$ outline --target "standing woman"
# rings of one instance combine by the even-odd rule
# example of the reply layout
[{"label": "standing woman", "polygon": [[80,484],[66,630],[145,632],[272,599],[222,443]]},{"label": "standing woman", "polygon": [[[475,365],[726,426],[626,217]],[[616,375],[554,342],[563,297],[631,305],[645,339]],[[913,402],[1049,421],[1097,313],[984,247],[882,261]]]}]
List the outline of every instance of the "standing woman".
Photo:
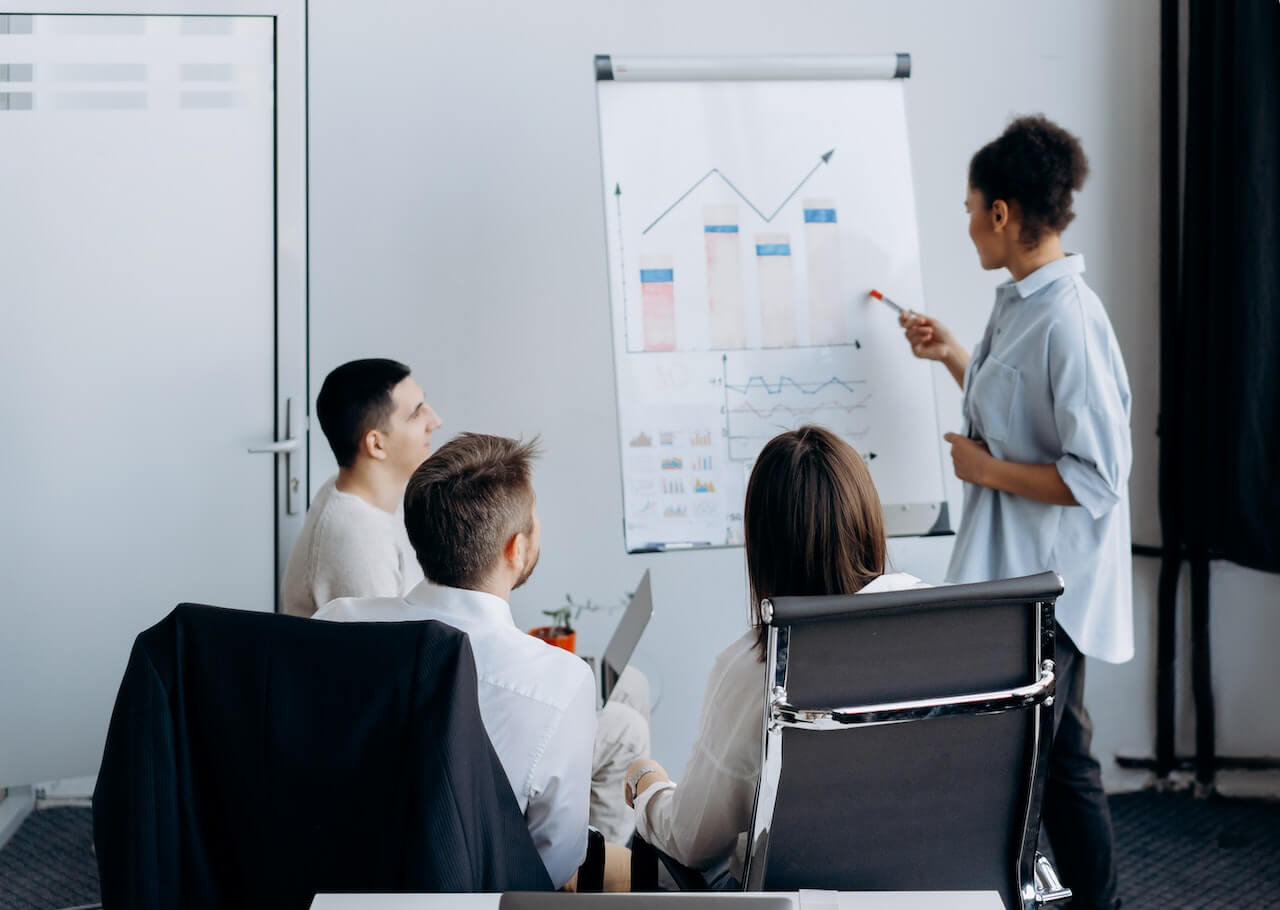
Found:
[{"label": "standing woman", "polygon": [[943,362],[964,392],[965,435],[947,433],[956,475],[965,482],[963,511],[948,574],[949,582],[975,582],[1054,570],[1064,578],[1065,590],[1057,605],[1055,734],[1042,815],[1065,884],[1074,890],[1073,909],[1117,906],[1111,821],[1098,763],[1091,753],[1092,726],[1083,702],[1086,655],[1119,664],[1133,657],[1130,519],[1127,486],[1131,466],[1130,389],[1119,346],[1102,303],[1083,278],[1084,257],[1063,252],[1059,236],[1073,218],[1072,194],[1082,186],[1089,167],[1078,139],[1042,116],[1015,119],[1001,136],[980,149],[971,159],[966,203],[970,235],[984,270],[1007,269],[1012,279],[999,286],[985,334],[971,356],[938,320],[912,313],[900,317],[915,356]]}]

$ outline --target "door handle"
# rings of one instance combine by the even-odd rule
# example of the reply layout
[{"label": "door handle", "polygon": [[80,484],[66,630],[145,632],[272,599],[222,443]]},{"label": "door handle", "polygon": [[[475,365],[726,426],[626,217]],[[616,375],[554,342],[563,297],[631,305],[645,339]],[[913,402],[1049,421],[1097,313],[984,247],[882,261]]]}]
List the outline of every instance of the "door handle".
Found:
[{"label": "door handle", "polygon": [[303,442],[302,437],[294,437],[292,433],[292,398],[286,398],[286,404],[284,426],[284,439],[249,448],[248,454],[263,454],[284,455],[286,476],[286,515],[297,514],[296,499],[300,489],[300,478],[294,470],[293,454],[301,449]]},{"label": "door handle", "polygon": [[260,447],[250,448],[247,451],[252,454],[286,454],[297,450],[301,445],[301,440],[297,438],[289,438],[281,441],[266,444]]}]

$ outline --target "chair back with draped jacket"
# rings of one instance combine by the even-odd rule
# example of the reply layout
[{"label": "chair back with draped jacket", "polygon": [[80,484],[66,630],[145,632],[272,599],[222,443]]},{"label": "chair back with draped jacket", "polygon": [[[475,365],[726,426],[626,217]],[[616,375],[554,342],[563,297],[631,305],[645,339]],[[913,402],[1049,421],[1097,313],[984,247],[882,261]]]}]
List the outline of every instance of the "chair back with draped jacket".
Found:
[{"label": "chair back with draped jacket", "polygon": [[467,635],[440,622],[340,623],[184,604],[136,639],[113,712],[94,798],[94,831],[105,910],[220,907],[307,908],[317,892],[550,890],[549,879],[479,714],[475,663]]}]

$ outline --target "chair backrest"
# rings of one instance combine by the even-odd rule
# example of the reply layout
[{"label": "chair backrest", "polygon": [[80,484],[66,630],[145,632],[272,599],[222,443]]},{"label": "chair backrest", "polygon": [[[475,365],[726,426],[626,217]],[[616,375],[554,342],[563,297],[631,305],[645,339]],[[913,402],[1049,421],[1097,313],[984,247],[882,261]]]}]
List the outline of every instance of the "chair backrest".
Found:
[{"label": "chair backrest", "polygon": [[1054,602],[1063,589],[1060,577],[1050,572],[1017,580],[837,597],[781,597],[762,603],[762,617],[769,626],[761,782],[754,811],[744,886],[749,890],[999,890],[1008,908],[1029,906],[1043,779],[1052,730]]},{"label": "chair backrest", "polygon": [[437,622],[344,624],[183,604],[136,640],[113,713],[94,799],[95,838],[105,907],[308,907],[317,891],[440,891],[550,889],[550,882],[479,715],[475,666],[468,638],[458,630]]}]

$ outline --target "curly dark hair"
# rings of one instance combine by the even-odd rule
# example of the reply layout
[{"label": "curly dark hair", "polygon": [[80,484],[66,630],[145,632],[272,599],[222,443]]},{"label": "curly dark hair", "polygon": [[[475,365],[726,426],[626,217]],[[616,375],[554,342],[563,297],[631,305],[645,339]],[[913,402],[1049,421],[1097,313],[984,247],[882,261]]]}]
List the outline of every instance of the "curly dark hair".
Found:
[{"label": "curly dark hair", "polygon": [[983,194],[988,209],[997,198],[1017,205],[1021,213],[1021,242],[1028,247],[1036,246],[1046,230],[1060,234],[1076,216],[1072,210],[1073,192],[1081,189],[1090,168],[1079,139],[1041,114],[1015,118],[1000,136],[983,147],[972,157],[969,168],[969,186]]}]

